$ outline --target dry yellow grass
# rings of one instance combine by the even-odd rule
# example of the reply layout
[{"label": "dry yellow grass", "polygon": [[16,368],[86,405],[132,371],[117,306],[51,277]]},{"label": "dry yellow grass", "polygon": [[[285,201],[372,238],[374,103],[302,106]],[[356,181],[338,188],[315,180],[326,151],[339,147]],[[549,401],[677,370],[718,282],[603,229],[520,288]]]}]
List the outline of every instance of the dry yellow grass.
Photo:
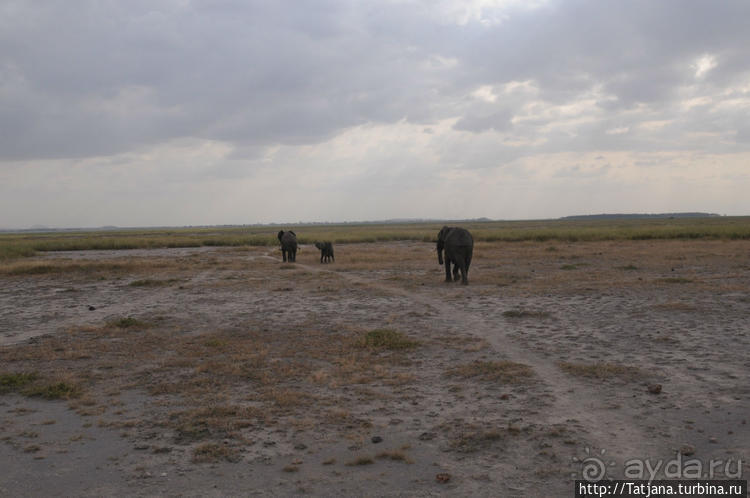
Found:
[{"label": "dry yellow grass", "polygon": [[[252,290],[252,294],[236,296],[243,308],[197,328],[192,314],[159,317],[142,309],[103,318],[97,324],[71,327],[63,332],[0,349],[1,374],[36,372],[47,385],[63,380],[79,389],[80,396],[69,401],[70,406],[93,422],[129,433],[158,431],[188,446],[196,462],[234,460],[236,447],[264,432],[327,431],[356,440],[391,417],[378,414],[372,407],[406,405],[424,394],[424,385],[461,406],[475,391],[506,383],[518,392],[536,390],[542,382],[527,364],[487,360],[491,346],[468,328],[441,328],[439,306],[479,309],[486,296],[548,296],[624,294],[650,291],[656,280],[665,293],[644,306],[644,313],[697,312],[682,290],[745,289],[735,276],[748,269],[747,257],[750,241],[705,241],[477,242],[468,288],[446,285],[432,243],[338,244],[335,264],[319,265],[319,253],[303,250],[296,264],[279,264],[276,248],[230,249],[177,258],[111,258],[89,261],[43,258],[2,263],[0,277],[16,283],[33,280],[49,287],[72,288],[98,279],[131,295],[180,293],[183,287],[221,306],[214,292],[225,292],[224,301],[235,299],[234,290]],[[443,427],[449,450],[467,452],[502,446],[504,439],[524,433],[522,426]],[[567,317],[551,303],[548,308],[500,306],[491,311],[505,327],[555,327]],[[643,371],[612,363],[560,363],[561,377],[629,381],[644,378]],[[145,398],[143,411],[120,411],[115,402],[134,393]],[[657,347],[679,343],[675,331],[645,337]],[[353,316],[339,315],[336,305],[317,309],[318,304],[350,299]],[[366,457],[409,461],[403,448]],[[517,401],[512,397],[502,404],[504,410]],[[415,301],[407,297],[420,285]],[[712,268],[709,277],[702,273],[704,267]],[[306,299],[308,308],[297,308]]]},{"label": "dry yellow grass", "polygon": [[534,374],[533,369],[527,365],[509,361],[473,361],[475,362],[457,366],[448,370],[447,374],[453,377],[457,377],[467,379],[474,379],[486,381],[496,381],[508,384],[523,382],[529,380]]}]

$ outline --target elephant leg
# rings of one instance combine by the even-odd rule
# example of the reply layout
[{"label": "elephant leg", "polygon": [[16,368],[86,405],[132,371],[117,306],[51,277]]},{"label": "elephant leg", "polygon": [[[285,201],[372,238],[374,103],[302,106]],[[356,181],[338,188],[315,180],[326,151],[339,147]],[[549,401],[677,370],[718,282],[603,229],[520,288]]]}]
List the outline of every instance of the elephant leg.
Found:
[{"label": "elephant leg", "polygon": [[445,278],[445,282],[452,282],[450,266],[450,262],[446,257],[445,264],[444,262],[446,276]]},{"label": "elephant leg", "polygon": [[460,269],[462,269],[460,264],[454,264],[453,273],[453,281],[458,281],[460,277],[459,274]]},{"label": "elephant leg", "polygon": [[462,266],[461,270],[462,278],[462,284],[464,285],[468,285],[468,265],[464,265],[466,266]]}]

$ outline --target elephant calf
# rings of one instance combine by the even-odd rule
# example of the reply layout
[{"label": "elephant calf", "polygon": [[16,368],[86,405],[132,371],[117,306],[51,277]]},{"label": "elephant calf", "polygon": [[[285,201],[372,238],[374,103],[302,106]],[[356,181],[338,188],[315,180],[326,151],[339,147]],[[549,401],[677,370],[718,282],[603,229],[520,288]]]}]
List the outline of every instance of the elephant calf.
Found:
[{"label": "elephant calf", "polygon": [[[437,245],[438,261],[441,265],[445,264],[445,271],[446,275],[445,282],[458,281],[460,271],[463,286],[468,284],[468,274],[473,252],[473,238],[469,231],[459,227],[450,227],[444,226],[440,231],[438,235]],[[451,262],[454,266],[453,271],[453,279],[451,279]],[[443,250],[445,253],[445,263],[443,261]]]},{"label": "elephant calf", "polygon": [[315,242],[315,247],[321,251],[321,256],[320,263],[335,261],[333,247],[331,242]]},{"label": "elephant calf", "polygon": [[296,262],[297,241],[295,232],[291,231],[284,232],[282,229],[277,236],[281,244],[281,249],[284,262]]}]

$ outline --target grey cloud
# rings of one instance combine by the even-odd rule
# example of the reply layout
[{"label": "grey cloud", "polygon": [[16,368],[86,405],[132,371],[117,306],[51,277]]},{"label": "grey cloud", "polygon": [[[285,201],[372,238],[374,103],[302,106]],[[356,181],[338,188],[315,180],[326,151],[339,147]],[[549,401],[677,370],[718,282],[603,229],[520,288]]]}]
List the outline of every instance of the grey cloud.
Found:
[{"label": "grey cloud", "polygon": [[[717,2],[638,2],[553,1],[535,10],[520,6],[507,11],[504,22],[489,27],[471,22],[462,26],[441,21],[430,14],[432,4],[328,1],[322,2],[82,2],[5,2],[0,36],[0,159],[101,156],[187,136],[228,141],[241,148],[321,142],[350,127],[365,123],[392,123],[403,119],[428,126],[443,118],[457,118],[457,130],[538,133],[532,122],[512,128],[509,120],[525,103],[537,98],[549,105],[570,103],[596,88],[617,99],[601,101],[602,111],[616,113],[643,103],[667,117],[675,114],[676,89],[695,78],[689,64],[704,53],[716,54],[718,65],[701,83],[710,91],[720,92],[749,74],[743,51],[750,42],[744,23],[750,13],[750,4],[743,1]],[[540,89],[537,97],[502,96],[495,106],[479,109],[465,100],[477,86],[534,80]],[[624,138],[586,132],[586,125],[580,130],[599,146],[622,144]],[[576,149],[576,139],[551,136],[547,148]]]},{"label": "grey cloud", "polygon": [[478,132],[489,130],[503,131],[512,128],[511,120],[514,114],[511,111],[505,109],[493,112],[487,114],[478,114],[467,115],[461,118],[453,127],[458,130]]}]

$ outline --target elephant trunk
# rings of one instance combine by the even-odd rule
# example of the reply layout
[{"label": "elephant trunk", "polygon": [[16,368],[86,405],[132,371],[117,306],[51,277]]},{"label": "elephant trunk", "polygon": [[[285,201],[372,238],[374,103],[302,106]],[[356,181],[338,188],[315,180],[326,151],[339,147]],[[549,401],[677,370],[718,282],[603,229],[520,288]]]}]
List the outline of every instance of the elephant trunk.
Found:
[{"label": "elephant trunk", "polygon": [[443,241],[439,239],[437,243],[437,250],[439,266],[444,264],[443,259],[443,255],[444,243]]}]

